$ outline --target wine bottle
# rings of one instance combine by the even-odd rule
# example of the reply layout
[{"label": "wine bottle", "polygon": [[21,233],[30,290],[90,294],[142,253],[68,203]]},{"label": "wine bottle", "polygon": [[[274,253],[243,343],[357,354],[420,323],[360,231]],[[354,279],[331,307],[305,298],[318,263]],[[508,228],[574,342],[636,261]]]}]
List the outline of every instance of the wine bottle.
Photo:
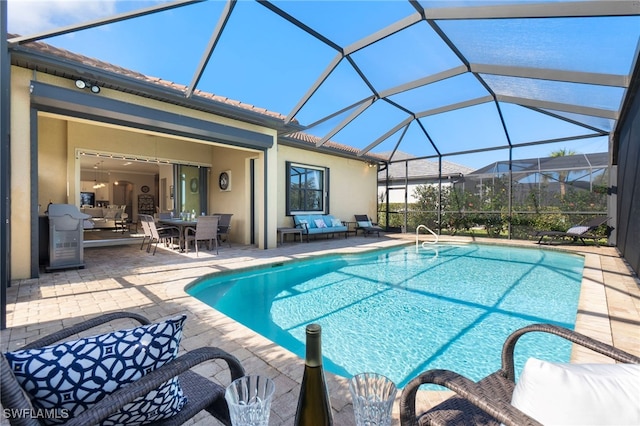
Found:
[{"label": "wine bottle", "polygon": [[322,362],[321,341],[321,326],[318,324],[311,324],[306,326],[306,348],[305,367],[299,397],[295,420],[295,426],[326,426],[333,425],[333,421],[327,386],[325,379]]}]

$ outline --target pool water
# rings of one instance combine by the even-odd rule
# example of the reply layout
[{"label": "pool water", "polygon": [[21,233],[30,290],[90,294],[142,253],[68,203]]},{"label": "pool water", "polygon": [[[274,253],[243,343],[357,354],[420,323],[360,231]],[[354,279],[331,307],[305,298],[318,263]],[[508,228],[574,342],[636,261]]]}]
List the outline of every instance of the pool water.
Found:
[{"label": "pool water", "polygon": [[[502,343],[512,331],[531,323],[546,322],[574,328],[584,261],[581,256],[546,250],[471,244],[459,246],[441,245],[417,249],[413,246],[352,255],[333,255],[312,260],[296,261],[233,274],[216,274],[194,283],[188,293],[304,359],[305,326],[310,323],[320,323],[324,329],[322,346],[326,370],[347,377],[366,371],[384,374],[401,387],[421,372],[433,368],[451,369],[476,381],[499,368]],[[530,356],[566,363],[570,356],[570,344],[555,336],[531,333],[521,338],[516,350],[516,369],[520,370]]]}]

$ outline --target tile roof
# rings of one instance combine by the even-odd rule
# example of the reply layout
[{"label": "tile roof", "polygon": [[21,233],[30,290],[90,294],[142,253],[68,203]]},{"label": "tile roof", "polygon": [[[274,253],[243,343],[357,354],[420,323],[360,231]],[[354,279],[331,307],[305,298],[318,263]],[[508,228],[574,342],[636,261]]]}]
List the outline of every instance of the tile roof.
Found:
[{"label": "tile roof", "polygon": [[[438,161],[423,159],[417,159],[410,154],[398,151],[394,155],[394,160],[409,160],[407,172],[409,179],[414,178],[437,177],[439,173]],[[442,176],[459,174],[461,173],[465,175],[470,173],[474,170],[468,167],[444,160],[442,162]],[[405,173],[405,161],[389,163],[389,175],[391,179],[404,179]],[[386,178],[386,171],[380,171],[380,178]],[[383,157],[388,158],[389,153],[385,153]]]},{"label": "tile roof", "polygon": [[[97,59],[78,54],[65,49],[59,48],[43,42],[37,41],[23,44],[22,47],[30,49],[71,61],[83,64],[87,66],[129,77],[182,92],[187,92],[187,86],[169,81],[161,78],[150,76]],[[265,115],[279,119],[284,120],[287,116],[272,111],[225,97],[195,89],[194,96],[212,100],[233,106],[253,111]],[[19,36],[10,33],[8,36],[9,41]]]},{"label": "tile roof", "polygon": [[[303,132],[295,132],[285,137],[293,139],[299,142],[303,142],[310,146],[315,146],[322,138]],[[361,151],[354,147],[331,141],[327,141],[321,147],[333,150],[340,151],[351,154],[356,155]],[[370,159],[370,160],[385,161],[387,157],[383,155],[371,153],[367,153],[363,158],[363,160]]]},{"label": "tile roof", "polygon": [[[97,59],[78,54],[40,41],[24,43],[22,47],[84,65],[142,81],[181,92],[186,93],[187,86],[169,81],[156,77],[150,76]],[[297,131],[282,137],[302,143],[306,148],[345,153],[351,155],[357,155],[360,149],[331,141],[326,142],[321,148],[317,148],[316,144],[321,138],[303,132]],[[196,89],[193,94],[197,97],[222,103],[234,107],[250,110],[256,113],[282,120],[286,119],[285,115],[229,98]],[[379,161],[384,161],[385,157],[370,153],[362,158]],[[19,36],[12,34],[8,34],[8,40]]]}]

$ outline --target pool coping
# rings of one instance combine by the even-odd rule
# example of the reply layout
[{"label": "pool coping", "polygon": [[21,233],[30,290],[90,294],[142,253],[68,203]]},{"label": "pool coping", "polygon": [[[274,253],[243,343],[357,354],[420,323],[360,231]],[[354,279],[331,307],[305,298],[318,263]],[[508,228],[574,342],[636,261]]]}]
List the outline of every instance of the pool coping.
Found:
[{"label": "pool coping", "polygon": [[[250,265],[257,266],[327,254],[352,253],[413,243],[416,238],[411,235],[395,234],[382,237],[359,237],[283,245],[277,249],[263,250],[242,246],[221,250],[219,257],[202,252],[197,259],[194,253],[183,255],[160,248],[155,256],[144,254],[136,246],[85,249],[86,269],[60,271],[42,276],[38,279],[14,281],[7,292],[8,329],[1,332],[3,351],[17,348],[39,336],[102,313],[117,310],[133,310],[155,320],[183,313],[189,314],[181,346],[182,352],[205,346],[218,346],[232,353],[241,360],[248,373],[268,375],[274,379],[277,387],[270,425],[292,425],[304,362],[295,355],[187,294],[185,288],[198,277],[213,272],[236,271]],[[565,251],[585,255],[585,263],[576,323],[576,330],[640,356],[640,292],[637,278],[633,276],[615,248],[572,245],[541,247],[529,241],[509,241],[459,237],[442,239],[447,242],[475,242]],[[348,426],[355,424],[346,379],[327,373],[335,424]],[[425,409],[450,395],[447,391],[424,391],[419,397],[418,406]],[[200,373],[223,381],[228,380],[222,367],[197,369]],[[571,362],[595,362],[592,354],[574,351]],[[211,424],[211,418],[202,413],[189,424]],[[394,425],[398,424],[398,400],[394,406]]]}]

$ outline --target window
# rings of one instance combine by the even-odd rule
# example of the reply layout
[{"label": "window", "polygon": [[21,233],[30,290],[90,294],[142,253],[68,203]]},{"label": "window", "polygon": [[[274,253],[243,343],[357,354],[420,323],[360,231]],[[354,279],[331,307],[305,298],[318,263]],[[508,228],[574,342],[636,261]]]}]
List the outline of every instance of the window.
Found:
[{"label": "window", "polygon": [[318,213],[328,213],[328,204],[327,200],[328,190],[328,178],[329,170],[326,168],[310,166],[288,162],[286,163],[287,183],[287,192],[286,196],[287,204],[287,214],[289,215],[309,212]]}]

